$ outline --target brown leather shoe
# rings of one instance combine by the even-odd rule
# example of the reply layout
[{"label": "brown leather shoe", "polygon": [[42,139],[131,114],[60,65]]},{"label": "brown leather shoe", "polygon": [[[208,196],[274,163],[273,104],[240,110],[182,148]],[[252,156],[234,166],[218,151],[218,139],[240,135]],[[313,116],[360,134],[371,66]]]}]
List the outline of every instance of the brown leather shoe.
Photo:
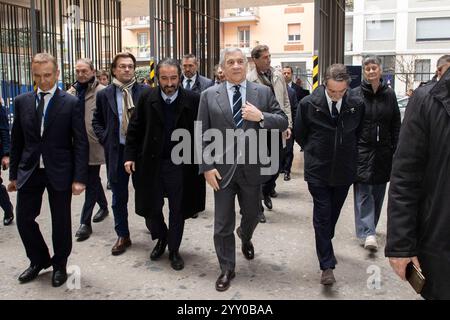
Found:
[{"label": "brown leather shoe", "polygon": [[129,237],[118,237],[118,238],[111,251],[112,255],[119,255],[125,252],[127,247],[131,246],[132,243]]},{"label": "brown leather shoe", "polygon": [[335,283],[336,281],[334,276],[333,271],[332,269],[327,269],[322,272],[321,279],[320,283],[323,285],[331,285]]}]

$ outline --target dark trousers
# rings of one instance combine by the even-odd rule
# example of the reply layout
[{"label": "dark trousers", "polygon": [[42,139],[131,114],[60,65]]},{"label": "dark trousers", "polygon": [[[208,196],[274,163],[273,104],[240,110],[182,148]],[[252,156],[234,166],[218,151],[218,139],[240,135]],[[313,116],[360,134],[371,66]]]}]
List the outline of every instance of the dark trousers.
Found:
[{"label": "dark trousers", "polygon": [[[26,183],[18,190],[16,211],[17,215],[17,226],[28,257],[33,265],[47,265],[50,261],[55,269],[65,268],[72,248],[71,217],[71,208],[72,190],[57,191],[49,183],[44,169],[36,169]],[[40,214],[42,202],[42,197],[45,189],[47,189],[52,223],[52,239],[54,252],[54,256],[50,258],[49,250],[39,228],[38,224],[35,220]]]},{"label": "dark trousers", "polygon": [[[167,239],[169,251],[176,251],[179,249],[182,239],[184,228],[184,218],[182,209],[183,187],[183,170],[181,166],[176,166],[169,160],[163,160],[161,164],[159,180],[157,185],[159,186],[151,196],[156,215],[146,219],[146,223],[147,227],[151,233],[153,239]],[[169,209],[169,227],[165,224],[163,212],[164,199],[165,194],[167,196]]]},{"label": "dark trousers", "polygon": [[235,269],[235,238],[234,231],[236,222],[235,199],[238,194],[239,204],[242,216],[240,225],[242,233],[242,240],[247,241],[251,240],[254,231],[258,223],[257,217],[260,211],[260,185],[253,185],[249,184],[244,175],[242,166],[238,165],[230,184],[225,188],[214,193],[215,202],[214,235],[214,245],[222,272]]},{"label": "dark trousers", "polygon": [[314,204],[313,215],[313,223],[315,231],[316,248],[321,270],[334,269],[336,264],[336,260],[333,249],[332,240],[334,238],[335,228],[337,222],[343,205],[346,199],[350,186],[342,186],[334,187],[323,185],[308,183],[308,187],[313,199]]},{"label": "dark trousers", "polygon": [[2,184],[3,182],[2,178],[0,176],[0,206],[3,210],[6,218],[12,215],[13,213],[13,206],[10,200],[9,195],[7,191],[5,186]]},{"label": "dark trousers", "polygon": [[286,147],[284,150],[284,156],[282,161],[281,170],[285,172],[286,173],[290,173],[291,171],[294,155],[293,151],[294,149],[294,138],[292,135],[291,137],[286,143]]},{"label": "dark trousers", "polygon": [[120,144],[119,150],[117,176],[117,182],[110,182],[111,186],[112,196],[112,207],[114,218],[115,228],[116,234],[120,237],[129,237],[128,216],[128,207],[127,209],[129,195],[128,191],[129,179],[129,174],[125,171],[123,158],[124,152],[124,146]]},{"label": "dark trousers", "polygon": [[107,209],[108,205],[107,201],[101,181],[100,174],[100,165],[89,165],[88,170],[88,182],[86,186],[85,195],[85,201],[83,206],[81,215],[80,220],[80,224],[91,225],[91,219],[94,207],[97,202],[101,209]]},{"label": "dark trousers", "polygon": [[[271,176],[269,180],[268,180],[262,184],[262,195],[264,196],[268,196],[276,187],[276,180],[278,179],[280,170],[284,169],[283,168],[282,166],[283,164],[285,152],[285,148],[283,148],[283,141],[281,133],[279,136],[279,149],[273,151],[278,153],[279,165],[277,173]],[[270,155],[272,156],[271,144],[269,144],[269,151]],[[269,138],[269,143],[270,143],[272,137]]]}]

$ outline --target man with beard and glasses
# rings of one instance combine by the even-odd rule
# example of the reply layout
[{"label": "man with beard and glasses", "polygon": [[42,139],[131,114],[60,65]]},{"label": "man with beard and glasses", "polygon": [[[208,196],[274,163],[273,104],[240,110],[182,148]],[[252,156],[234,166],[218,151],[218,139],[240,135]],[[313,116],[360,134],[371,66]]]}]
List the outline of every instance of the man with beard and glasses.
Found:
[{"label": "man with beard and glasses", "polygon": [[129,174],[125,171],[123,158],[128,124],[130,118],[138,101],[141,92],[146,86],[136,83],[135,73],[136,61],[135,57],[129,53],[119,53],[114,58],[111,67],[111,74],[113,78],[112,84],[97,93],[96,107],[92,123],[94,131],[104,148],[106,161],[108,169],[108,180],[110,181],[112,192],[112,208],[114,217],[115,229],[118,238],[112,249],[112,255],[119,255],[125,252],[127,247],[131,246],[130,234],[128,226],[128,194]]},{"label": "man with beard and glasses", "polygon": [[[193,154],[192,150],[183,150],[192,152],[189,161],[178,164],[172,152],[177,142],[170,139],[175,130],[182,130],[189,132],[191,141],[190,146],[193,146],[194,128],[194,123],[197,117],[199,98],[197,94],[184,89],[180,85],[181,68],[177,61],[168,58],[159,62],[156,68],[156,74],[159,86],[155,88],[146,89],[143,93],[129,124],[124,158],[126,172],[133,175],[135,194],[136,213],[144,217],[153,239],[158,239],[157,243],[150,255],[150,260],[158,260],[164,253],[167,245],[169,249],[169,258],[173,269],[180,270],[184,268],[184,262],[179,253],[184,227],[184,220],[205,209],[205,183],[203,175],[198,175],[198,165],[194,164]],[[163,210],[165,194],[168,198],[169,212],[169,228],[164,220]]]}]

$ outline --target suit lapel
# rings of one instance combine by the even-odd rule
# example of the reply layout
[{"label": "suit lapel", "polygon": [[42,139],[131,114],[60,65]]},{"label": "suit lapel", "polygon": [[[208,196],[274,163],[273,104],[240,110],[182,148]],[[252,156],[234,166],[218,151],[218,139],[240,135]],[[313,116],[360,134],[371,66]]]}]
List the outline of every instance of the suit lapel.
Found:
[{"label": "suit lapel", "polygon": [[175,112],[175,125],[177,125],[181,115],[182,115],[184,108],[185,99],[184,96],[184,91],[180,86],[179,93],[179,94],[177,98],[178,101],[177,106]]},{"label": "suit lapel", "polygon": [[103,90],[107,90],[106,92],[106,96],[110,107],[115,115],[118,117],[118,113],[116,100],[115,96],[116,92],[116,88],[114,85],[110,85],[110,88],[105,89]]},{"label": "suit lapel", "polygon": [[[263,113],[263,106],[260,106],[259,100],[258,97],[258,92],[256,86],[254,86],[252,82],[247,81],[246,99],[247,101],[255,106],[259,106],[260,109]],[[244,121],[243,128],[245,130],[249,124],[249,122],[248,121]]]},{"label": "suit lapel", "polygon": [[151,90],[154,90],[154,94],[151,95],[151,105],[152,107],[155,111],[159,118],[161,123],[164,123],[164,116],[162,108],[163,107],[161,102],[162,98],[160,98],[160,91],[159,87],[155,87],[157,88]]},{"label": "suit lapel", "polygon": [[227,91],[226,82],[224,82],[224,83],[220,85],[216,92],[216,100],[219,107],[222,111],[226,120],[234,127],[235,127],[235,123],[233,119],[231,108]]},{"label": "suit lapel", "polygon": [[[57,89],[51,101],[47,107],[46,114],[45,112],[44,119],[44,129],[43,136],[44,136],[47,130],[47,129],[52,123],[55,119],[57,115],[62,109],[65,103],[65,99],[64,98],[66,93],[62,92],[61,90]],[[46,122],[45,120],[46,117]]]}]

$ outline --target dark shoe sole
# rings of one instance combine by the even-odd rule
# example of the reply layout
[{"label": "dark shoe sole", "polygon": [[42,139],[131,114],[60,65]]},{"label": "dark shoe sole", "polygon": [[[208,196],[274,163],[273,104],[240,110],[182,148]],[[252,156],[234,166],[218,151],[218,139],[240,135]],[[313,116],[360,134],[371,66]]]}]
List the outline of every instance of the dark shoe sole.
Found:
[{"label": "dark shoe sole", "polygon": [[90,235],[86,236],[79,236],[75,237],[78,239],[75,241],[79,242],[82,242],[90,238]]},{"label": "dark shoe sole", "polygon": [[235,277],[235,273],[234,272],[231,276],[230,274],[230,283],[227,287],[221,288],[217,286],[217,283],[215,287],[217,291],[222,292],[226,291],[230,288],[231,284],[231,279],[232,281]]}]

